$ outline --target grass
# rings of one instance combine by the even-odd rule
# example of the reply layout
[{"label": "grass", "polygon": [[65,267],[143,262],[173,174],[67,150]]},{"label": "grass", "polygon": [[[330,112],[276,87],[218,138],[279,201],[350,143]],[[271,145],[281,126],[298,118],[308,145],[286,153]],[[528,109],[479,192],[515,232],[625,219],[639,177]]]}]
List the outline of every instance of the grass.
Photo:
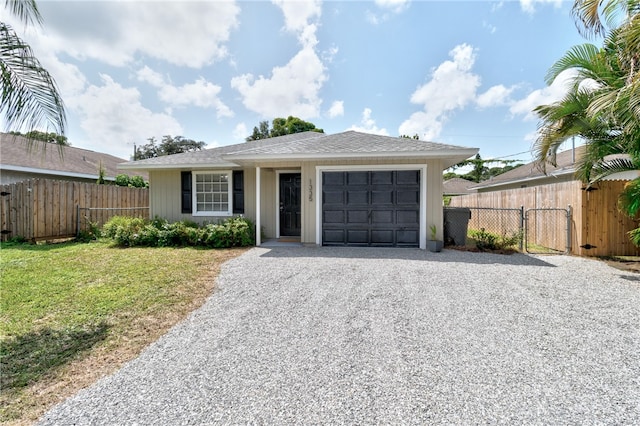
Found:
[{"label": "grass", "polygon": [[107,240],[86,244],[70,243],[49,245],[1,244],[0,256],[0,422],[12,424],[31,424],[49,408],[101,377],[114,371],[125,362],[135,357],[146,346],[155,340],[202,303],[211,292],[220,266],[223,262],[242,253],[245,249],[223,250],[205,250],[189,248],[114,248]]}]

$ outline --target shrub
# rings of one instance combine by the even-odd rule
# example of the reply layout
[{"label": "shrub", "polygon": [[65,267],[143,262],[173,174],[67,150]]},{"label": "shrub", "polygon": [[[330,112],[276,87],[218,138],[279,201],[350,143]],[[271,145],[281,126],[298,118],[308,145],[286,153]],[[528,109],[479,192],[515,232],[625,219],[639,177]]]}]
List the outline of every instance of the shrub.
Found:
[{"label": "shrub", "polygon": [[171,223],[161,218],[157,217],[150,221],[136,218],[117,216],[107,222],[103,227],[102,236],[113,239],[119,246],[150,246],[155,247],[178,246],[203,246],[215,248],[223,248],[247,246],[253,245],[255,241],[255,234],[253,222],[241,217],[229,218],[219,224],[209,224],[203,227],[192,221],[183,221]]},{"label": "shrub", "polygon": [[130,178],[130,186],[138,188],[144,188],[148,187],[148,182],[145,182],[143,178],[140,176],[134,176]]},{"label": "shrub", "polygon": [[522,238],[522,236],[520,232],[514,234],[510,236],[505,235],[500,235],[493,233],[487,232],[484,227],[479,230],[470,230],[469,235],[476,240],[476,246],[480,251],[491,250],[501,250],[513,248],[519,244]]},{"label": "shrub", "polygon": [[124,174],[118,174],[115,178],[115,183],[117,186],[121,186],[128,187],[130,183],[130,179],[128,175]]}]

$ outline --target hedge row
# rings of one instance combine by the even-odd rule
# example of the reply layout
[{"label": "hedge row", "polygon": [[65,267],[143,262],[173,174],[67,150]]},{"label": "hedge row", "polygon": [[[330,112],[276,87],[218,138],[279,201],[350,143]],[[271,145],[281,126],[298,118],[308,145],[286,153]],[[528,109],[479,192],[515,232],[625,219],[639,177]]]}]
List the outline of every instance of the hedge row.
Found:
[{"label": "hedge row", "polygon": [[104,225],[101,236],[113,239],[118,245],[127,247],[140,246],[155,247],[178,246],[198,246],[216,248],[224,248],[250,246],[255,244],[255,227],[251,221],[242,217],[229,218],[218,224],[209,224],[201,226],[193,222],[182,221],[170,223],[166,220],[157,218],[151,221],[139,218],[115,216]]}]

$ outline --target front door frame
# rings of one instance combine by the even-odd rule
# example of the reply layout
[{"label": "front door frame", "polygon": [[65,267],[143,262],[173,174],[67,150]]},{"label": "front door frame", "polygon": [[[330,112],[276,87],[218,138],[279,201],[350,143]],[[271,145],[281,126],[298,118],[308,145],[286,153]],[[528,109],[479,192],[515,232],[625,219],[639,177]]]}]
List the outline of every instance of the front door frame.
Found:
[{"label": "front door frame", "polygon": [[[276,238],[281,238],[280,228],[280,224],[281,220],[280,215],[280,174],[299,174],[301,177],[301,186],[302,184],[302,174],[300,169],[294,169],[290,170],[276,170],[276,201],[275,205],[276,213],[275,217],[276,219]],[[300,199],[301,215],[301,227],[300,238],[302,234],[302,230],[304,226],[303,220],[304,216],[302,211],[304,207],[302,201],[302,187],[301,189]]]},{"label": "front door frame", "polygon": [[421,175],[420,182],[420,220],[419,243],[419,248],[424,250],[426,249],[427,233],[427,164],[389,164],[387,165],[356,165],[316,166],[316,191],[315,195],[316,201],[316,244],[322,247],[322,200],[323,182],[322,177],[324,171],[363,171],[396,170],[419,170]]}]

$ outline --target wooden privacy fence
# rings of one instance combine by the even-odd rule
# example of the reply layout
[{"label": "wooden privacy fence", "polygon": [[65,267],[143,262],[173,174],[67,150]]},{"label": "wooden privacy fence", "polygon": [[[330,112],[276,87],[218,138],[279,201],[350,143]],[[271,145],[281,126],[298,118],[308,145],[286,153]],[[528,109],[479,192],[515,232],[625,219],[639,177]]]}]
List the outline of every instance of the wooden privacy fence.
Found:
[{"label": "wooden privacy fence", "polygon": [[[571,208],[570,236],[571,240],[571,254],[589,256],[640,255],[640,249],[632,244],[627,233],[638,226],[638,221],[631,219],[618,209],[618,198],[627,181],[603,181],[596,184],[589,190],[584,189],[584,185],[580,180],[561,183],[452,197],[450,206],[457,207],[508,209],[564,209]],[[562,247],[567,234],[561,234],[562,221],[558,221],[558,231],[552,231],[558,240],[557,246]],[[547,220],[542,215],[541,221]]]},{"label": "wooden privacy fence", "polygon": [[91,220],[100,226],[112,216],[126,210],[126,214],[140,216],[148,218],[149,190],[145,188],[134,188],[78,182],[41,179],[35,179],[12,184],[0,186],[0,228],[3,241],[15,237],[21,237],[31,241],[38,240],[65,238],[75,236],[79,225],[86,221],[83,213],[89,209],[102,209],[99,215],[92,215]]}]

